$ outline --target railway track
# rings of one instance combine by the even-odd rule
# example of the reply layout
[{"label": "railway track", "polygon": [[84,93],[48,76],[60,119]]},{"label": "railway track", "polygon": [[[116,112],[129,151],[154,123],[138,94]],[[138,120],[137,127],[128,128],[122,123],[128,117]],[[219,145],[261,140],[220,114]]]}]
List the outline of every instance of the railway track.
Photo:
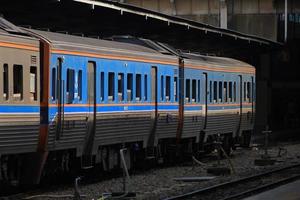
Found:
[{"label": "railway track", "polygon": [[271,170],[267,172],[261,173],[243,178],[203,188],[196,190],[183,194],[177,196],[169,197],[163,200],[179,200],[186,199],[190,200],[195,199],[199,199],[206,200],[204,199],[226,200],[239,199],[253,195],[262,192],[298,179],[300,179],[300,163],[288,166],[277,169]]}]

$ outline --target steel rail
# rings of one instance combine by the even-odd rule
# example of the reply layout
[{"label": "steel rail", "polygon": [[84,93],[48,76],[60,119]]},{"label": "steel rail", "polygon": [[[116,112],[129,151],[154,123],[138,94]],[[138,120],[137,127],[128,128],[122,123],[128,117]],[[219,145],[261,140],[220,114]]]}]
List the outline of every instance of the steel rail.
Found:
[{"label": "steel rail", "polygon": [[183,194],[171,197],[166,198],[163,200],[177,200],[184,199],[198,195],[210,192],[219,189],[230,186],[231,185],[238,184],[256,179],[262,177],[266,176],[279,172],[287,170],[294,168],[300,167],[300,163],[292,165],[289,166],[283,167],[282,167],[278,169],[271,170],[267,172],[265,172],[239,179],[232,181],[227,182],[215,185],[200,189],[196,190]]}]

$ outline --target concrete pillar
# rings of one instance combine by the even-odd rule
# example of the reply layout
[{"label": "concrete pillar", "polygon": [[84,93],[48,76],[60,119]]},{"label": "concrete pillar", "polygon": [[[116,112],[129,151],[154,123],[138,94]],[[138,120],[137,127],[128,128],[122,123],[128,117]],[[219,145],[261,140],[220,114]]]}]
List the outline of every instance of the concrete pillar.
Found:
[{"label": "concrete pillar", "polygon": [[227,5],[226,0],[220,0],[220,27],[224,29],[227,29]]},{"label": "concrete pillar", "polygon": [[259,66],[256,66],[256,71],[257,69],[256,76],[256,113],[255,130],[257,134],[261,134],[261,131],[265,129],[266,125],[270,125],[271,109],[272,104],[271,99],[271,91],[270,80],[271,60],[271,56],[268,54],[263,54],[265,55],[261,55],[260,60]]}]

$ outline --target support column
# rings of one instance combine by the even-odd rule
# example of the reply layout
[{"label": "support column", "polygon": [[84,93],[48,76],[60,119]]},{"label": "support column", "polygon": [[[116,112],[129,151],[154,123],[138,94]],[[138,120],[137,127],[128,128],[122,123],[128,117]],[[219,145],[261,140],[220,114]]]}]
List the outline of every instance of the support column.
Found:
[{"label": "support column", "polygon": [[220,0],[220,28],[227,29],[227,4],[226,0]]}]

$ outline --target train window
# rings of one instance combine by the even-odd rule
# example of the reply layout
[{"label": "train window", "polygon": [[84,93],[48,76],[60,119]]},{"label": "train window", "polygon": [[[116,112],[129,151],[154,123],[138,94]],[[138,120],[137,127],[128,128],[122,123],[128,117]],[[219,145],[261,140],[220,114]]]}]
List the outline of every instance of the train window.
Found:
[{"label": "train window", "polygon": [[52,88],[51,93],[52,99],[53,101],[56,100],[56,68],[52,68],[52,78],[51,82],[52,80],[51,85]]},{"label": "train window", "polygon": [[23,66],[21,65],[14,65],[13,68],[13,94],[14,100],[22,100],[23,98]]},{"label": "train window", "polygon": [[197,89],[197,87],[196,82],[197,84],[196,80],[192,80],[192,100],[191,98],[192,103],[195,103],[196,101],[197,93],[196,95]]},{"label": "train window", "polygon": [[174,96],[176,103],[178,100],[178,89],[177,91],[178,85],[178,78],[176,77],[174,77]]},{"label": "train window", "polygon": [[147,75],[144,75],[144,100],[147,101],[148,91],[148,80]]},{"label": "train window", "polygon": [[136,74],[136,101],[141,101],[141,87],[142,89],[141,84],[141,75],[140,74]]},{"label": "train window", "polygon": [[100,101],[104,101],[104,82],[105,84],[104,77],[104,72],[101,72],[100,77],[100,83],[101,87],[99,88],[101,88],[100,95]]},{"label": "train window", "polygon": [[234,82],[233,88],[233,92],[234,98],[233,96],[234,100],[232,101],[236,102],[237,91],[236,90],[236,82]]},{"label": "train window", "polygon": [[247,101],[250,102],[251,102],[251,91],[250,82],[247,82]]},{"label": "train window", "polygon": [[109,102],[113,102],[115,99],[114,95],[115,93],[115,74],[113,72],[109,72],[108,75],[108,100]]},{"label": "train window", "polygon": [[66,89],[67,103],[70,104],[73,102],[74,98],[74,92],[75,76],[75,71],[72,69],[67,69],[67,85]]},{"label": "train window", "polygon": [[227,82],[224,82],[223,87],[224,101],[224,102],[228,102],[228,95],[227,92],[228,94],[228,89]]},{"label": "train window", "polygon": [[209,95],[210,93],[209,97],[210,95],[210,102],[212,102],[212,92],[213,94],[212,87],[212,81],[210,81],[210,90]]},{"label": "train window", "polygon": [[161,76],[161,101],[165,100],[164,99],[164,78],[165,77]]},{"label": "train window", "polygon": [[233,96],[232,91],[233,93],[232,88],[232,82],[229,82],[229,102],[232,102],[233,100]]},{"label": "train window", "polygon": [[81,101],[82,99],[82,70],[79,70],[78,73],[78,100]]},{"label": "train window", "polygon": [[200,94],[201,89],[200,84],[200,80],[198,80],[198,94],[197,101],[200,102],[201,100],[201,94],[200,96],[201,92]]},{"label": "train window", "polygon": [[171,85],[170,87],[171,83],[171,77],[170,76],[166,76],[166,101],[170,101],[171,93],[171,87],[170,89]]},{"label": "train window", "polygon": [[3,96],[4,100],[8,100],[9,95],[8,88],[9,90],[8,83],[9,85],[8,80],[8,64],[4,64],[3,67]]},{"label": "train window", "polygon": [[133,75],[131,74],[127,74],[127,101],[132,101],[133,97]]},{"label": "train window", "polygon": [[217,90],[218,85],[217,87],[217,81],[214,81],[213,88],[213,94],[214,92],[213,99],[213,103],[216,103],[217,101],[217,97],[218,99],[217,95],[218,93],[217,92],[218,88]]},{"label": "train window", "polygon": [[190,102],[190,79],[186,79],[186,88],[185,92],[186,92],[185,100],[186,102]]},{"label": "train window", "polygon": [[243,89],[244,93],[244,101],[246,101],[246,82],[244,82],[244,91]]},{"label": "train window", "polygon": [[123,73],[119,73],[118,76],[118,101],[123,101],[124,99],[124,75]]},{"label": "train window", "polygon": [[219,91],[219,101],[217,102],[222,102],[222,97],[223,99],[222,92],[222,83],[223,82],[219,81],[219,89],[218,87]]},{"label": "train window", "polygon": [[37,91],[36,93],[37,87],[37,68],[33,66],[31,66],[30,69],[30,95],[31,93],[30,99],[36,101],[37,99]]}]

